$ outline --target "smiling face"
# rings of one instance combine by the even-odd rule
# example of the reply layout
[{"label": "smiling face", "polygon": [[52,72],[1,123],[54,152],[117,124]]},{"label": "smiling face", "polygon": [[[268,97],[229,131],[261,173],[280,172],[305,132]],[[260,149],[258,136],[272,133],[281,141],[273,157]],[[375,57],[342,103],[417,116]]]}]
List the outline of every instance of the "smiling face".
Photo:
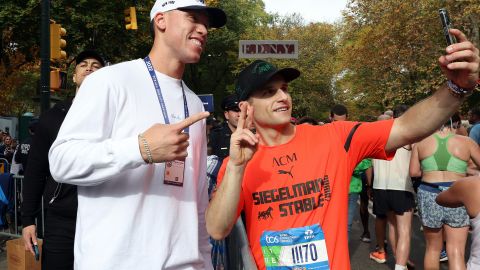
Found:
[{"label": "smiling face", "polygon": [[170,51],[170,55],[184,63],[195,63],[200,60],[200,56],[205,47],[207,39],[208,27],[208,18],[205,12],[191,10],[185,11],[177,10],[174,10],[163,13],[159,13],[155,19],[164,35],[163,42],[166,44]]},{"label": "smiling face", "polygon": [[254,110],[254,117],[255,125],[261,127],[263,126],[268,127],[277,127],[288,126],[290,122],[292,110],[292,100],[288,90],[288,83],[285,82],[284,78],[279,75],[276,75],[267,83],[262,87],[251,94],[248,101]]},{"label": "smiling face", "polygon": [[6,146],[10,146],[12,142],[12,140],[11,136],[8,135],[4,137],[4,143]]}]

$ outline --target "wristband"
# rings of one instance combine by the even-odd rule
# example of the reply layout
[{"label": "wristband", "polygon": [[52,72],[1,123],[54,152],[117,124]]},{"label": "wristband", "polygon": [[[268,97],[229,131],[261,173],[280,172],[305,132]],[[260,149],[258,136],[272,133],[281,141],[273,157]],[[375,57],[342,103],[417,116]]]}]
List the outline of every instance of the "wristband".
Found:
[{"label": "wristband", "polygon": [[469,95],[474,91],[472,90],[468,90],[460,87],[450,80],[448,80],[447,83],[448,89],[449,87],[450,92],[453,96],[461,98]]},{"label": "wristband", "polygon": [[143,145],[144,148],[146,152],[147,156],[147,161],[145,161],[149,164],[152,164],[153,162],[153,160],[150,149],[146,140],[142,133],[141,132],[138,136],[138,137]]}]

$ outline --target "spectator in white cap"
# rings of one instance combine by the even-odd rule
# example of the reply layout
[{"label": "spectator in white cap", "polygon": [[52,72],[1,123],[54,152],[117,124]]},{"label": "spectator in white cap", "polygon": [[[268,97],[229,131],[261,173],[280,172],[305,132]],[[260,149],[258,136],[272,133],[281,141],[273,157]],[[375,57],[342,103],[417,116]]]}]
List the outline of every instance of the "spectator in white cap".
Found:
[{"label": "spectator in white cap", "polygon": [[207,7],[203,1],[187,0],[162,0],[155,3],[150,14],[154,39],[151,51],[145,58],[122,63],[104,68],[87,77],[81,86],[95,92],[94,100],[88,91],[80,90],[49,153],[50,166],[53,177],[59,182],[78,185],[78,209],[75,242],[75,270],[131,269],[211,269],[210,250],[205,224],[205,212],[208,202],[206,174],[207,143],[204,120],[209,114],[204,111],[202,102],[197,96],[182,80],[185,64],[198,62],[205,47],[209,27],[222,27],[226,22],[226,14],[220,9]]}]

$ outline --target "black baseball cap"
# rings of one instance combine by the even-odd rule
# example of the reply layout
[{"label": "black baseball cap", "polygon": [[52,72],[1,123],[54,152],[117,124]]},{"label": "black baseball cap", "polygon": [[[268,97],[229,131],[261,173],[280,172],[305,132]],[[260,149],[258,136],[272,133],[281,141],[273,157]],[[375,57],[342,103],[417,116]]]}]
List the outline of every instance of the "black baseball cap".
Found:
[{"label": "black baseball cap", "polygon": [[299,77],[300,75],[300,71],[294,68],[288,68],[278,69],[272,64],[268,62],[261,60],[256,60],[249,65],[241,71],[238,77],[237,81],[235,85],[235,90],[239,101],[247,100],[250,95],[256,90],[257,90],[263,86],[271,80],[277,74],[282,76],[287,83]]},{"label": "black baseball cap", "polygon": [[236,94],[232,94],[230,95],[225,97],[222,101],[221,106],[224,111],[234,110],[238,110],[239,112],[238,99],[238,98]]},{"label": "black baseball cap", "polygon": [[83,61],[84,60],[90,58],[97,59],[95,60],[99,61],[102,66],[105,66],[105,64],[104,60],[101,55],[96,52],[92,50],[86,50],[81,52],[76,56],[75,61],[75,65],[77,65]]}]

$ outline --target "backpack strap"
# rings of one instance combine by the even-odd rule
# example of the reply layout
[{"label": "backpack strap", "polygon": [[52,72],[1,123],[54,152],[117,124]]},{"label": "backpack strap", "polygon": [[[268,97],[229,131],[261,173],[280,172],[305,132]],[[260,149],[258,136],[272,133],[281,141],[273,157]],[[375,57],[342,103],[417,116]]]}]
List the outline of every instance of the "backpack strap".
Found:
[{"label": "backpack strap", "polygon": [[362,123],[357,123],[351,130],[344,145],[344,148],[347,153],[349,150],[352,138],[357,129]]}]

